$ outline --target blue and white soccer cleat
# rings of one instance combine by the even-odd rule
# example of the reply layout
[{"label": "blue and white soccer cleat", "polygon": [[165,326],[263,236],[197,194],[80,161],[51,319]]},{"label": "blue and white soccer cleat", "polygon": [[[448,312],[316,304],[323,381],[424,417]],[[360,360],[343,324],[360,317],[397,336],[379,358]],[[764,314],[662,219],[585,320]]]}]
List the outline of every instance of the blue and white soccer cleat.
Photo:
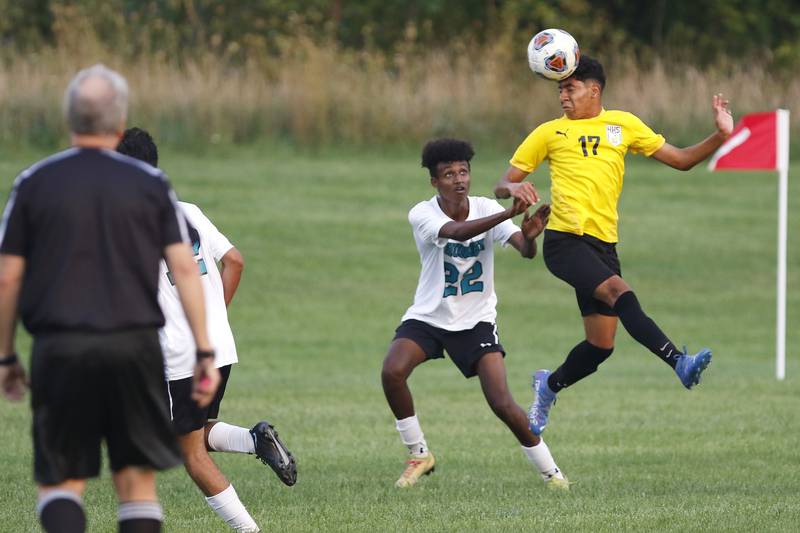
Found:
[{"label": "blue and white soccer cleat", "polygon": [[544,431],[547,424],[550,410],[556,399],[556,394],[549,387],[547,383],[548,378],[551,372],[543,369],[536,372],[533,377],[533,383],[534,399],[528,411],[529,426],[532,432],[538,436]]},{"label": "blue and white soccer cleat", "polygon": [[675,371],[684,386],[689,389],[700,382],[702,372],[705,370],[710,363],[712,358],[712,353],[710,349],[704,348],[694,355],[690,355],[686,354],[678,356]]}]

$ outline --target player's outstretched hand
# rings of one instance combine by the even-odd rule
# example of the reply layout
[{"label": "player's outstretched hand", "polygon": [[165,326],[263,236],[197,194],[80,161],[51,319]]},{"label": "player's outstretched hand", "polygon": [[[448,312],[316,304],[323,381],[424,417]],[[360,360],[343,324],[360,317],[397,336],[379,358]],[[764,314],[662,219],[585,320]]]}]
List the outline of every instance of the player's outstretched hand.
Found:
[{"label": "player's outstretched hand", "polygon": [[535,205],[539,200],[538,192],[536,190],[533,184],[527,181],[523,181],[516,183],[508,183],[507,186],[509,193],[512,198],[521,200],[526,202],[530,205]]},{"label": "player's outstretched hand", "polygon": [[192,398],[201,408],[209,405],[215,396],[220,383],[221,378],[219,370],[214,365],[214,357],[210,357],[199,360],[195,365],[193,384]]},{"label": "player's outstretched hand", "polygon": [[18,401],[22,400],[28,387],[28,381],[23,366],[18,362],[5,366],[0,366],[0,387],[2,388],[3,394],[6,398],[12,401]]},{"label": "player's outstretched hand", "polygon": [[723,135],[726,140],[731,134],[734,127],[734,123],[732,114],[729,108],[729,100],[723,98],[723,94],[719,93],[712,96],[712,107],[716,126],[719,133]]},{"label": "player's outstretched hand", "polygon": [[514,198],[512,205],[507,209],[510,214],[512,218],[526,211],[532,204],[526,201],[519,198]]},{"label": "player's outstretched hand", "polygon": [[549,219],[550,209],[550,204],[542,204],[532,216],[527,212],[525,213],[521,227],[523,234],[527,240],[533,240],[540,235],[545,228]]}]

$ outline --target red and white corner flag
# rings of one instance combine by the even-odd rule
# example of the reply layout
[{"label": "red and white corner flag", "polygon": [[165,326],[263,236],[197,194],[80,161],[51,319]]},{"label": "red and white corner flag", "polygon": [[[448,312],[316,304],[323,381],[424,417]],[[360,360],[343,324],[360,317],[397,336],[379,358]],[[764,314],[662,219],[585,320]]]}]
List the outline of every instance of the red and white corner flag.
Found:
[{"label": "red and white corner flag", "polygon": [[788,175],[789,163],[789,111],[780,109],[772,112],[755,113],[744,116],[734,129],[731,136],[716,152],[709,163],[709,170],[775,170],[779,173],[778,224],[777,308],[776,349],[776,378],[783,381],[785,374],[787,259]]},{"label": "red and white corner flag", "polygon": [[728,140],[719,148],[712,158],[709,164],[709,170],[780,170],[782,162],[788,168],[789,110],[778,110],[770,112],[748,114],[737,124]]}]

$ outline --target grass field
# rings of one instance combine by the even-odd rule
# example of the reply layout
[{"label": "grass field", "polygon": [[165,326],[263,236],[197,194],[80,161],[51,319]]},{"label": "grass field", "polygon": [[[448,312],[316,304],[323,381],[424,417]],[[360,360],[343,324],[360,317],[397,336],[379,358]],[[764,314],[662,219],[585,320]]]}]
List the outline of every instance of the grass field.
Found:
[{"label": "grass field", "polygon": [[[797,186],[791,189],[788,379],[774,381],[776,179],[773,174],[676,172],[631,156],[621,208],[621,256],[624,274],[648,312],[677,343],[714,348],[714,360],[700,387],[688,393],[665,365],[632,341],[621,328],[615,355],[592,377],[561,394],[545,436],[560,466],[576,484],[570,494],[549,494],[529,466],[512,436],[485,405],[477,380],[465,381],[449,361],[435,361],[420,368],[411,381],[419,417],[437,460],[437,472],[411,490],[401,492],[391,486],[403,468],[404,452],[380,388],[380,363],[400,317],[410,303],[418,275],[418,259],[405,214],[412,204],[433,194],[415,153],[333,151],[304,155],[285,148],[225,150],[199,156],[164,152],[161,160],[182,199],[199,204],[242,251],[247,261],[244,279],[230,312],[240,354],[222,410],[223,420],[249,427],[264,417],[274,422],[299,462],[299,484],[287,489],[252,456],[215,455],[253,516],[265,531],[796,531],[800,525],[800,236]],[[518,403],[528,407],[530,372],[541,367],[555,368],[582,334],[572,291],[548,273],[539,257],[528,263],[510,249],[498,252],[496,268],[500,330],[506,350],[510,385]],[[0,402],[3,441],[0,450],[0,531],[36,531],[28,405]],[[160,493],[166,514],[165,531],[181,532],[227,531],[181,469],[160,476]],[[114,531],[116,507],[107,474],[90,484],[85,499],[91,531]],[[479,148],[473,167],[472,194],[485,196],[506,165],[507,154],[483,154]],[[35,155],[6,154],[0,161],[4,192],[20,169],[35,160]],[[546,193],[547,179],[539,176],[535,183]]]}]

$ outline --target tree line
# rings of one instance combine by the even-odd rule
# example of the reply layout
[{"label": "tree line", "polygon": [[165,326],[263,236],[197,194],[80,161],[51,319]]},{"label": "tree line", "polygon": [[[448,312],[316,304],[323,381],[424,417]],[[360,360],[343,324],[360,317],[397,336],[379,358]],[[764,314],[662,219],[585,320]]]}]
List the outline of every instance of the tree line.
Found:
[{"label": "tree line", "polygon": [[0,0],[0,38],[4,55],[25,53],[59,45],[59,37],[73,25],[87,26],[104,45],[127,58],[138,58],[158,49],[179,58],[202,53],[228,54],[232,60],[280,54],[281,47],[289,46],[300,28],[313,38],[331,41],[348,50],[372,49],[390,53],[397,48],[413,46],[458,50],[458,45],[488,46],[501,42],[523,47],[533,33],[546,27],[561,27],[575,35],[585,53],[612,59],[619,56],[632,57],[644,66],[660,58],[678,69],[684,63],[701,68],[712,65],[738,65],[749,61],[785,72],[800,66],[800,4],[795,0],[654,0],[642,2],[619,0],[371,0],[137,0]]}]

